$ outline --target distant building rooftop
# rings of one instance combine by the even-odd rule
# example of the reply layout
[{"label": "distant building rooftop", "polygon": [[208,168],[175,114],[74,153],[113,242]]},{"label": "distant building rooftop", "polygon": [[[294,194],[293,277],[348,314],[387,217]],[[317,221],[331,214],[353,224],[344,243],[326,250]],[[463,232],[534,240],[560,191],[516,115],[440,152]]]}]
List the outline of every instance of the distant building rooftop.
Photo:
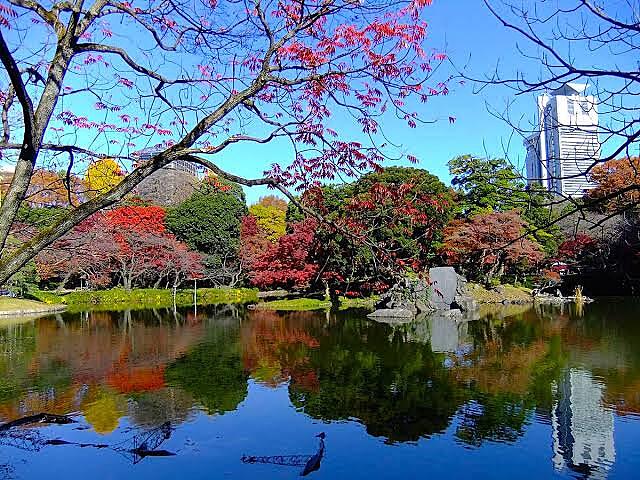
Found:
[{"label": "distant building rooftop", "polygon": [[[185,172],[199,178],[205,173],[205,168],[196,164],[182,160],[177,160],[162,168],[176,170]],[[143,162],[150,160],[155,155],[159,153],[165,149],[165,146],[161,145],[157,145],[149,147],[134,152],[130,155],[134,158],[134,168],[139,162]]]}]

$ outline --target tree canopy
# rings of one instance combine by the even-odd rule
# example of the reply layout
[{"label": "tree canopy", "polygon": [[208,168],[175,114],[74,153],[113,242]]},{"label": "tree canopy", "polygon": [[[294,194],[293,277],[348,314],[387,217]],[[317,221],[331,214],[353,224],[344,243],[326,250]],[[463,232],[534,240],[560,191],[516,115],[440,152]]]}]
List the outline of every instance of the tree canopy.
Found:
[{"label": "tree canopy", "polygon": [[527,186],[522,176],[507,160],[500,158],[483,158],[464,154],[449,161],[449,171],[453,178],[451,183],[457,190],[456,214],[458,218],[468,218],[478,214],[484,214],[517,210],[528,223],[532,238],[542,245],[547,253],[552,254],[557,248],[560,231],[553,221],[558,217],[558,213],[553,211],[552,196],[541,187],[533,185]]},{"label": "tree canopy", "polygon": [[[447,56],[427,45],[427,25],[422,12],[432,0],[357,2],[349,0],[306,1],[284,0],[267,5],[259,1],[166,2],[161,0],[121,2],[97,0],[76,5],[42,3],[37,1],[12,2],[0,11],[0,51],[3,118],[0,146],[4,161],[12,167],[13,175],[0,206],[0,284],[46,247],[96,212],[119,201],[148,176],[178,160],[203,165],[222,178],[246,185],[269,185],[284,192],[291,188],[306,188],[323,179],[351,178],[363,171],[379,167],[393,150],[382,128],[394,119],[410,129],[424,121],[416,107],[432,97],[449,94],[448,78],[436,78],[437,67]],[[63,171],[68,190],[70,175],[84,176],[88,168],[107,159],[117,162],[124,174],[116,186],[109,181],[90,189],[99,193],[74,205],[41,234],[22,240],[22,244],[8,256],[5,243],[36,170]],[[272,165],[262,178],[246,178],[224,170],[219,163],[220,153],[237,144],[260,145],[275,141],[290,142],[282,162]],[[355,122],[344,130],[329,127],[327,118],[340,114],[355,115]]]}]

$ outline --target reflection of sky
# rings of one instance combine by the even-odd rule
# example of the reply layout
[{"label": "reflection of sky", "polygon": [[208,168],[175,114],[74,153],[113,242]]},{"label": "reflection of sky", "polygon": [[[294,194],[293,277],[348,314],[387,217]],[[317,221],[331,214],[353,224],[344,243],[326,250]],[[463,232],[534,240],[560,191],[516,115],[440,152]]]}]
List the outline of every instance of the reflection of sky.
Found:
[{"label": "reflection of sky", "polygon": [[[40,453],[32,455],[14,450],[9,452],[19,478],[44,478],[54,472],[72,479],[87,476],[109,479],[137,478],[244,479],[267,478],[280,479],[297,478],[298,468],[259,464],[244,464],[239,460],[244,455],[282,455],[314,453],[317,446],[316,434],[321,431],[327,432],[326,453],[320,471],[314,474],[315,478],[339,479],[410,478],[549,478],[560,473],[554,471],[550,460],[550,425],[537,421],[528,426],[525,433],[515,444],[487,442],[480,448],[467,448],[451,439],[460,421],[456,418],[444,433],[413,443],[386,445],[382,439],[367,435],[363,426],[354,422],[338,422],[327,424],[315,421],[294,409],[289,400],[288,387],[269,388],[250,381],[248,395],[235,412],[213,417],[202,414],[179,426],[162,448],[178,453],[176,457],[148,458],[134,466],[116,452],[68,446],[46,447]],[[616,418],[616,447],[623,462],[612,469],[609,478],[633,478],[640,467],[640,459],[636,447],[638,424],[629,419]],[[117,433],[111,437],[98,436],[89,431],[75,431],[73,425],[52,427],[47,432],[48,436],[77,441],[116,442],[120,434],[125,439],[130,425],[124,418]]]}]

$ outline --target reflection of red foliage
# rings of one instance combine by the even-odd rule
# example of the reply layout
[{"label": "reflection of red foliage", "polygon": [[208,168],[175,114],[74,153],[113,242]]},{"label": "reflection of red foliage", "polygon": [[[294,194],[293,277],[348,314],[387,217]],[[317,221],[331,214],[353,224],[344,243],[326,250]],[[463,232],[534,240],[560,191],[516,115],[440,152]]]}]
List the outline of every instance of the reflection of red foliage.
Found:
[{"label": "reflection of red foliage", "polygon": [[[286,381],[290,378],[292,382],[305,384],[310,386],[318,384],[316,373],[310,369],[308,353],[310,349],[318,348],[320,344],[318,340],[305,329],[303,325],[297,326],[293,325],[288,321],[291,317],[268,311],[257,311],[252,313],[250,321],[246,323],[241,334],[241,339],[243,346],[243,362],[245,370],[249,372],[255,372],[260,365],[271,365],[279,367],[279,374],[278,378],[262,379],[267,385],[276,386]],[[300,317],[306,324],[308,320],[308,312],[297,312],[292,318]]]},{"label": "reflection of red foliage", "polygon": [[163,365],[151,367],[120,368],[109,374],[106,379],[107,383],[116,390],[121,393],[142,392],[157,390],[164,387],[164,373],[165,369]]},{"label": "reflection of red foliage", "polygon": [[290,375],[294,384],[301,389],[311,393],[315,393],[319,391],[320,384],[317,374],[314,370],[309,369],[305,371],[304,370],[292,372]]}]

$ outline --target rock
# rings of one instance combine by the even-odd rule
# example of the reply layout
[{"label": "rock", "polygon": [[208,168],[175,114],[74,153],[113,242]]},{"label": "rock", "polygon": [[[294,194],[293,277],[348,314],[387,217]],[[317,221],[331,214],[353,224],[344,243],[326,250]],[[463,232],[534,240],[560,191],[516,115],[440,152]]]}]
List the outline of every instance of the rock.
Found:
[{"label": "rock", "polygon": [[[419,278],[405,278],[401,280],[382,296],[375,306],[381,311],[399,310],[416,315],[421,313],[444,312],[453,312],[445,315],[458,317],[462,316],[462,312],[474,312],[479,308],[476,300],[469,294],[466,279],[456,273],[453,267],[434,267],[429,270],[429,281]],[[373,317],[387,316],[390,314],[377,314],[375,311]]]},{"label": "rock", "polygon": [[407,309],[399,308],[385,308],[381,309],[378,309],[371,313],[366,316],[373,318],[413,318],[416,314],[412,311]]},{"label": "rock", "polygon": [[472,297],[468,295],[456,295],[454,299],[454,304],[464,312],[472,312],[478,310],[479,308],[478,302]]},{"label": "rock", "polygon": [[497,285],[499,286],[495,286],[492,290],[493,290],[499,294],[504,296],[505,294],[506,296],[507,292],[506,288],[502,285]]},{"label": "rock", "polygon": [[429,279],[430,283],[429,292],[430,305],[436,310],[449,310],[454,302],[458,285],[458,276],[453,267],[435,267],[429,269]]},{"label": "rock", "polygon": [[414,315],[433,311],[429,301],[429,286],[425,279],[416,279],[404,278],[383,295],[377,303],[375,308],[382,309],[395,309],[408,310]]}]

